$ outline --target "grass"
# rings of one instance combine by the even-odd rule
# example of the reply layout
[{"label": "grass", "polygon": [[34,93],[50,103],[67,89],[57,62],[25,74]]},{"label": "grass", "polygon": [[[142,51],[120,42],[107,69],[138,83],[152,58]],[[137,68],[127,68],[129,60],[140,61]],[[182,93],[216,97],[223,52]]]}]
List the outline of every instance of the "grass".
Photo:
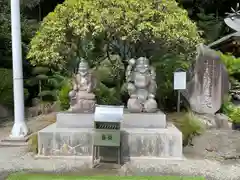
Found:
[{"label": "grass", "polygon": [[175,126],[182,132],[183,138],[183,145],[185,146],[191,144],[192,138],[197,135],[199,135],[203,133],[205,129],[205,127],[199,120],[192,112],[187,112],[184,114],[181,115],[183,116],[178,117],[178,119],[174,121]]},{"label": "grass", "polygon": [[117,176],[75,176],[59,175],[37,174],[19,173],[15,173],[17,174],[13,174],[8,177],[7,180],[50,180],[115,180],[119,179],[128,180],[204,180],[204,178],[202,177],[185,177],[167,176],[125,176],[121,177]]}]

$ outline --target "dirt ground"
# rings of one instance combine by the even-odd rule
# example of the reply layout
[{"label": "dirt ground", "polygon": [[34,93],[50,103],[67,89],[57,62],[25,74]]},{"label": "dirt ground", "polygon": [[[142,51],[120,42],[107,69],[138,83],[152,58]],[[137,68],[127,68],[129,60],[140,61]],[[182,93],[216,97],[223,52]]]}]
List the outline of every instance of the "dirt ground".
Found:
[{"label": "dirt ground", "polygon": [[[32,133],[36,132],[55,122],[56,120],[56,114],[54,113],[50,113],[52,114],[45,115],[41,115],[36,117],[30,118],[29,117],[26,121],[28,129],[29,127],[29,132]],[[13,124],[13,118],[9,118],[8,120],[0,124],[0,138],[3,139],[5,137],[10,135]]]}]

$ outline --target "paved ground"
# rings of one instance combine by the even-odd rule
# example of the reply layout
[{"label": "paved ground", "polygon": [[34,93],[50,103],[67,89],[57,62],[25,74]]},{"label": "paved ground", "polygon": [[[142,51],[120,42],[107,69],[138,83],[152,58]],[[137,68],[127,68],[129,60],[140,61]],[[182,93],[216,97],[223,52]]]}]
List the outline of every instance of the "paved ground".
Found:
[{"label": "paved ground", "polygon": [[[26,147],[0,147],[0,180],[6,178],[9,173],[23,170],[26,171],[38,172],[43,173],[43,172],[60,173],[69,172],[80,175],[122,175],[120,176],[129,175],[186,175],[195,175],[205,176],[209,180],[240,180],[240,164],[238,160],[234,160],[221,162],[208,160],[204,159],[196,159],[191,158],[186,160],[178,161],[154,160],[150,159],[144,160],[134,160],[122,166],[122,168],[118,170],[101,170],[95,169],[93,170],[89,168],[90,164],[90,159],[78,160],[80,159],[35,159],[33,155],[26,151]],[[50,123],[48,120],[42,121],[41,119],[41,124],[37,119],[28,121],[28,126],[35,131],[41,129]],[[0,131],[0,137],[8,135],[11,129],[11,123],[10,126],[7,126]]]}]

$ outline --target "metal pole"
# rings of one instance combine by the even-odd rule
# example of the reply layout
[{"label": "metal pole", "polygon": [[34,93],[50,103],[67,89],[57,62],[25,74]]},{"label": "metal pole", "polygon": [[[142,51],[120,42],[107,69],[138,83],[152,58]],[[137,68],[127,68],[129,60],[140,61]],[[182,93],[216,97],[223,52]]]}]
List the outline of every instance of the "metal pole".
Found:
[{"label": "metal pole", "polygon": [[22,138],[27,135],[28,131],[25,121],[24,114],[24,95],[23,80],[22,59],[21,35],[20,13],[20,0],[11,0],[11,19],[12,41],[12,50],[13,72],[13,80],[14,102],[14,124],[11,133],[10,137],[13,138]]},{"label": "metal pole", "polygon": [[180,90],[178,90],[178,94],[177,107],[177,112],[180,112],[180,103],[181,99],[180,98]]}]

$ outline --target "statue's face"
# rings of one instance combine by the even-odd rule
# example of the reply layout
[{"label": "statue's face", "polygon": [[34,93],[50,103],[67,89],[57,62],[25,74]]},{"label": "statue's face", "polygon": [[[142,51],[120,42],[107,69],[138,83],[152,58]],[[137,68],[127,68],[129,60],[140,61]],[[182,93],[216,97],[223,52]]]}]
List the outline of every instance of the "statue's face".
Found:
[{"label": "statue's face", "polygon": [[146,73],[149,69],[149,65],[145,63],[146,64],[142,63],[141,64],[137,64],[135,69],[137,70],[135,71],[142,73]]},{"label": "statue's face", "polygon": [[80,66],[78,70],[78,72],[81,76],[85,76],[88,72],[88,67],[86,66]]}]

